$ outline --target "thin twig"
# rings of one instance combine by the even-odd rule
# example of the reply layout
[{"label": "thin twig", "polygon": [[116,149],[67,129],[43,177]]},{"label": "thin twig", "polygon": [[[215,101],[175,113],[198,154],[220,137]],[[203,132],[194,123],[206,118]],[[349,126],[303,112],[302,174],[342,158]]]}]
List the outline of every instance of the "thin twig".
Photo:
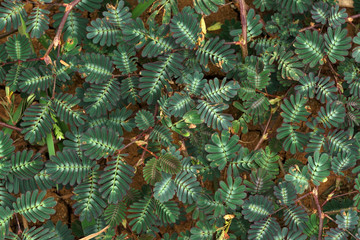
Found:
[{"label": "thin twig", "polygon": [[262,136],[256,146],[254,150],[255,152],[258,149],[263,142],[263,141],[267,139],[268,136],[267,131],[272,118],[272,113],[271,113],[266,126]]},{"label": "thin twig", "polygon": [[334,196],[331,196],[336,190],[335,188],[332,193],[331,193],[328,195],[332,197],[330,197],[324,201],[325,202],[321,205],[323,206],[330,200],[336,198],[345,196],[353,194],[358,193],[358,191],[354,191],[338,195]]},{"label": "thin twig", "polygon": [[49,54],[53,47],[55,47],[56,48],[60,43],[61,34],[67,19],[71,10],[82,0],[75,0],[68,4],[64,4],[65,8],[64,16],[62,18],[58,28],[55,36],[53,40],[49,46],[43,58],[44,58],[45,63],[48,64],[52,61],[51,60],[49,56]]},{"label": "thin twig", "polygon": [[325,215],[329,215],[336,214],[342,211],[347,211],[352,210],[357,211],[357,207],[350,207],[348,208],[340,209],[329,211],[324,212]]},{"label": "thin twig", "polygon": [[145,135],[145,134],[150,128],[148,130],[144,131],[131,140],[131,142],[130,142],[126,145],[118,150],[117,150],[120,155],[121,152],[122,151],[127,148],[131,145],[137,141],[142,137]]},{"label": "thin twig", "polygon": [[56,74],[54,74],[53,78],[54,76],[54,81],[53,79],[54,83],[53,84],[52,95],[51,99],[53,100],[55,97],[56,82],[57,78],[56,79]]},{"label": "thin twig", "polygon": [[248,54],[247,43],[247,19],[245,5],[245,0],[238,0],[239,4],[240,12],[240,16],[242,27],[242,41],[240,41],[240,45],[242,50],[243,56],[242,56],[244,60],[246,58]]},{"label": "thin twig", "polygon": [[317,185],[315,189],[314,187],[312,194],[316,204],[319,217],[319,225],[318,240],[321,240],[322,238],[323,227],[324,219],[324,214],[323,214],[321,206],[319,202],[318,195],[318,187]]},{"label": "thin twig", "polygon": [[[360,240],[358,237],[354,236],[351,232],[346,229],[341,228],[343,229],[342,230],[346,231],[348,233],[355,239]],[[328,215],[326,214],[324,214],[325,218],[326,216],[327,218],[335,223],[336,223],[336,221]]]},{"label": "thin twig", "polygon": [[101,233],[106,231],[110,226],[111,225],[107,225],[106,227],[101,230],[97,232],[82,238],[79,240],[89,240],[96,237],[97,236],[101,234]]},{"label": "thin twig", "polygon": [[[142,164],[143,164],[146,151],[143,151],[143,152],[140,158],[136,164],[135,167],[136,168]],[[148,144],[144,147],[147,148],[148,148]]]},{"label": "thin twig", "polygon": [[263,94],[265,96],[273,98],[278,98],[279,96],[266,93],[261,91],[257,89],[256,88],[256,92]]},{"label": "thin twig", "polygon": [[149,153],[157,159],[159,159],[159,158],[156,154],[144,147],[140,145],[137,145],[144,150]]},{"label": "thin twig", "polygon": [[[298,31],[301,32],[312,29],[318,27],[319,27],[323,24],[315,24],[315,25],[303,28],[300,30]],[[360,14],[356,14],[356,15],[351,16],[347,18],[346,17],[346,22],[352,23],[353,20],[360,17]]]},{"label": "thin twig", "polygon": [[[295,198],[295,202],[299,201],[305,198],[312,193],[309,192],[300,197],[296,199]],[[273,213],[270,215],[273,215],[285,208],[287,207],[285,206],[283,207],[282,207],[278,209]]]},{"label": "thin twig", "polygon": [[2,66],[12,64],[25,62],[36,61],[41,61],[45,59],[42,57],[40,58],[35,58],[24,60],[18,60],[9,62],[5,62],[0,65]]},{"label": "thin twig", "polygon": [[22,130],[22,129],[15,126],[10,125],[3,122],[0,122],[0,126],[8,128],[16,131],[21,132]]}]

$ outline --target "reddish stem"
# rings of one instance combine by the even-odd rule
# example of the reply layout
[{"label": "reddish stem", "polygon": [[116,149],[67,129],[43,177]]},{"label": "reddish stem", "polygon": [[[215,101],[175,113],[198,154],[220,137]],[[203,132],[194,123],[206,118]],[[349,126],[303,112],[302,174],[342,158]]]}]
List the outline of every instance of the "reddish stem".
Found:
[{"label": "reddish stem", "polygon": [[24,60],[19,60],[8,62],[6,62],[2,63],[1,67],[2,66],[12,64],[25,62],[36,61],[41,61],[45,59],[42,57],[40,58],[35,58]]},{"label": "reddish stem", "polygon": [[156,158],[156,159],[160,159],[159,158],[157,155],[146,148],[140,145],[139,146],[139,147],[146,151]]},{"label": "reddish stem", "polygon": [[321,240],[322,238],[323,227],[324,219],[324,213],[322,211],[321,205],[320,205],[318,197],[318,186],[315,187],[317,188],[314,188],[312,193],[313,197],[314,198],[318,213],[319,217],[319,225],[318,240]]},{"label": "reddish stem", "polygon": [[0,126],[2,126],[16,131],[21,132],[22,130],[22,129],[15,126],[10,125],[3,122],[0,122]]},{"label": "reddish stem", "polygon": [[75,0],[68,4],[64,4],[65,8],[64,16],[62,18],[60,23],[53,41],[52,41],[47,50],[44,56],[45,63],[48,64],[52,61],[51,60],[48,55],[53,47],[55,47],[56,48],[60,43],[61,34],[67,19],[71,10],[82,0]]},{"label": "reddish stem", "polygon": [[238,0],[239,4],[240,12],[240,16],[242,27],[242,38],[243,38],[240,44],[241,48],[242,48],[243,58],[244,59],[246,58],[248,54],[247,43],[247,19],[245,5],[245,0]]}]

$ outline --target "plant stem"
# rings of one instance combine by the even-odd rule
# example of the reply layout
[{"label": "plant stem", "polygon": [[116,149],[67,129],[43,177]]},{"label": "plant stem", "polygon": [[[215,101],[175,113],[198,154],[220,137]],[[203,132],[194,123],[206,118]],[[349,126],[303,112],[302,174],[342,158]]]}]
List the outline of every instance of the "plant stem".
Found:
[{"label": "plant stem", "polygon": [[120,155],[121,152],[122,151],[134,143],[142,137],[144,136],[147,131],[148,130],[144,131],[131,140],[131,142],[130,142],[126,145],[118,150],[117,150]]},{"label": "plant stem", "polygon": [[352,210],[357,211],[357,207],[351,207],[347,208],[339,209],[336,210],[324,212],[325,215],[329,215],[338,213],[342,211],[347,211]]},{"label": "plant stem", "polygon": [[12,126],[3,122],[0,122],[0,126],[14,130],[20,132],[22,131],[22,129],[14,126]]},{"label": "plant stem", "polygon": [[[311,192],[309,192],[300,197],[294,200],[294,202],[296,202],[302,200],[302,199],[307,197],[307,196],[311,194]],[[270,215],[273,215],[285,208],[286,207],[282,207],[280,208]]]},{"label": "plant stem", "polygon": [[255,152],[258,148],[259,149],[260,146],[263,142],[264,141],[266,140],[268,135],[267,132],[268,128],[272,118],[272,113],[271,113],[266,126],[264,130],[263,134],[260,139],[255,148],[254,149]]},{"label": "plant stem", "polygon": [[45,59],[42,57],[40,58],[35,58],[24,60],[19,60],[8,62],[6,62],[2,63],[1,67],[2,66],[11,64],[20,63],[34,61],[41,61]]},{"label": "plant stem", "polygon": [[61,34],[67,19],[71,10],[82,0],[75,0],[68,4],[64,4],[65,8],[64,16],[62,18],[58,28],[55,36],[53,40],[49,46],[43,58],[44,59],[46,64],[49,64],[51,61],[49,54],[53,47],[55,47],[55,48],[60,44],[60,40]]},{"label": "plant stem", "polygon": [[138,145],[138,146],[149,153],[157,159],[159,159],[159,157],[157,155],[146,148],[140,145]]},{"label": "plant stem", "polygon": [[[141,156],[137,163],[136,162],[135,168],[136,168],[142,164],[143,164],[146,151],[143,151]],[[148,147],[148,143],[145,147],[146,149]]]},{"label": "plant stem", "polygon": [[242,27],[242,41],[240,41],[240,45],[242,50],[242,56],[244,60],[248,55],[247,42],[247,19],[245,5],[245,0],[238,0],[239,4],[240,12],[240,16]]},{"label": "plant stem", "polygon": [[[301,32],[312,29],[318,27],[322,26],[322,24],[315,24],[315,25],[303,28],[300,30],[298,31]],[[360,17],[360,14],[356,14],[356,15],[351,16],[347,18],[346,17],[346,22],[352,23],[353,20]]]},{"label": "plant stem", "polygon": [[89,240],[94,238],[107,230],[110,226],[111,225],[107,225],[106,227],[95,233],[89,235],[80,239],[81,240]]},{"label": "plant stem", "polygon": [[[354,239],[359,240],[360,240],[360,239],[355,236],[349,231],[346,229],[341,229],[343,230],[350,234]],[[336,223],[336,221],[328,215],[326,214],[324,214],[324,216],[335,223]]]},{"label": "plant stem", "polygon": [[322,211],[321,206],[319,202],[318,195],[318,186],[316,186],[313,190],[312,194],[316,204],[319,217],[319,225],[318,240],[321,240],[322,238],[323,225],[324,219],[324,213]]}]

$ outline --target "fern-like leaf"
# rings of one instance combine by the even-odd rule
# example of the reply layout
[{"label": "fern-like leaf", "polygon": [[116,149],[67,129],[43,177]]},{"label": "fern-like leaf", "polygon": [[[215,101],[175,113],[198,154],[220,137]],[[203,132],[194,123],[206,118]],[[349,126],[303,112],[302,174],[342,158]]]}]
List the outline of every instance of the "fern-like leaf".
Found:
[{"label": "fern-like leaf", "polygon": [[161,202],[165,202],[173,198],[174,194],[175,194],[176,186],[172,178],[172,176],[173,175],[164,173],[162,176],[162,180],[156,183],[155,182],[154,193],[154,197]]},{"label": "fern-like leaf", "polygon": [[225,2],[224,0],[195,0],[194,3],[194,7],[197,13],[207,15],[211,14],[211,12],[217,12],[218,8],[217,4],[218,5],[222,5],[226,3]]},{"label": "fern-like leaf", "polygon": [[308,220],[308,218],[307,214],[303,208],[299,206],[290,206],[290,207],[285,209],[284,214],[284,216],[285,224],[289,226],[290,229],[297,230],[303,230]]},{"label": "fern-like leaf", "polygon": [[314,184],[318,186],[320,185],[320,182],[325,182],[330,173],[329,168],[330,170],[330,161],[329,156],[325,153],[320,154],[319,152],[315,152],[313,157],[310,156],[308,159],[308,163],[309,169],[311,173],[311,177]]},{"label": "fern-like leaf", "polygon": [[123,74],[129,74],[137,70],[136,63],[136,62],[138,58],[134,57],[136,53],[134,49],[128,46],[120,45],[119,45],[116,51],[115,49],[114,52],[113,61],[116,66],[122,73]]},{"label": "fern-like leaf", "polygon": [[27,14],[24,6],[26,6],[24,2],[20,0],[6,0],[1,3],[2,7],[0,7],[0,31],[2,31],[6,25],[6,32],[10,32],[11,28],[16,29],[21,25],[21,18],[25,20],[26,20]]},{"label": "fern-like leaf", "polygon": [[136,114],[135,118],[135,122],[137,126],[140,130],[146,130],[150,128],[150,127],[154,127],[155,122],[153,114],[150,112],[146,110],[139,110]]},{"label": "fern-like leaf", "polygon": [[219,188],[218,193],[220,195],[220,199],[226,204],[226,206],[234,210],[238,207],[236,206],[241,206],[244,202],[243,200],[246,196],[245,190],[245,186],[241,184],[242,180],[240,177],[237,177],[233,180],[232,176],[228,176],[227,180],[227,184],[221,180],[220,185],[221,188]]},{"label": "fern-like leaf", "polygon": [[[354,48],[352,53],[352,57],[356,60],[355,61],[359,63],[360,61],[360,46],[358,46]],[[360,45],[360,33],[359,33],[353,38],[353,42],[358,45]]]},{"label": "fern-like leaf", "polygon": [[114,227],[119,225],[121,222],[121,221],[125,219],[125,217],[126,205],[122,202],[117,203],[119,204],[114,204],[110,205],[105,209],[104,216],[107,223],[110,227]]},{"label": "fern-like leaf", "polygon": [[75,215],[80,215],[79,219],[82,221],[85,219],[88,221],[95,219],[103,214],[104,208],[106,207],[106,203],[101,197],[99,190],[98,179],[99,181],[99,166],[97,165],[90,173],[83,182],[78,185],[74,188],[74,196],[71,198],[77,202],[73,206]]},{"label": "fern-like leaf", "polygon": [[84,64],[79,70],[80,73],[82,73],[82,76],[85,76],[87,82],[92,83],[99,84],[107,81],[112,77],[112,73],[114,70],[112,62],[110,58],[104,55],[92,53],[93,54],[86,54],[82,56],[82,60]]},{"label": "fern-like leaf", "polygon": [[197,200],[202,190],[200,184],[196,179],[195,175],[191,173],[185,172],[187,171],[181,171],[176,177],[174,181],[177,187],[176,191],[177,195],[177,196],[181,202],[190,204]]},{"label": "fern-like leaf", "polygon": [[[85,18],[81,17],[81,13],[73,11],[70,11],[66,20],[63,31],[64,32],[63,37],[64,41],[75,38],[79,41],[83,40],[86,36],[86,27],[89,21]],[[65,13],[65,7],[60,7],[59,9],[60,13],[55,14],[53,17],[54,21],[55,19],[54,26],[56,28],[58,28],[63,17]]]},{"label": "fern-like leaf", "polygon": [[309,181],[310,177],[309,175],[307,166],[304,166],[301,172],[299,168],[300,167],[290,167],[289,172],[289,174],[285,175],[285,180],[293,183],[298,194],[302,194],[309,186]]},{"label": "fern-like leaf", "polygon": [[80,183],[89,173],[91,169],[95,163],[88,160],[81,161],[75,151],[71,150],[64,150],[61,152],[57,152],[56,155],[51,156],[51,162],[46,163],[46,172],[51,175],[51,179],[55,181],[64,185],[68,184],[73,185],[76,183]]},{"label": "fern-like leaf", "polygon": [[319,63],[321,66],[324,62],[324,43],[322,35],[320,34],[316,31],[310,31],[308,30],[304,32],[306,33],[300,33],[296,38],[296,42],[293,46],[297,49],[295,51],[298,55],[300,59],[302,59],[304,64],[310,63],[310,67],[314,67]]},{"label": "fern-like leaf", "polygon": [[117,29],[111,25],[104,19],[97,18],[96,20],[91,21],[91,26],[86,27],[87,32],[88,31],[87,35],[86,35],[88,39],[92,39],[93,43],[96,44],[100,43],[100,46],[109,46],[116,45],[117,41],[117,35],[120,35],[121,33],[119,29]]},{"label": "fern-like leaf", "polygon": [[33,67],[32,68],[28,68],[24,70],[19,78],[19,87],[22,91],[30,94],[33,93],[48,89],[49,87],[52,83],[54,77],[50,70],[44,66],[41,66],[38,68],[40,71]]},{"label": "fern-like leaf", "polygon": [[116,150],[118,150],[123,146],[122,142],[124,138],[119,138],[118,134],[111,129],[104,127],[100,128],[96,126],[95,128],[87,130],[84,134],[81,139],[82,144],[81,149],[86,152],[83,153],[91,159],[99,159],[103,157],[107,157],[114,154]]},{"label": "fern-like leaf", "polygon": [[129,219],[133,218],[129,223],[133,231],[137,232],[138,234],[145,231],[149,227],[153,224],[155,223],[155,217],[153,213],[154,209],[155,211],[155,207],[154,200],[150,197],[145,197],[145,198],[131,205],[130,209],[128,210],[130,214],[128,216]]},{"label": "fern-like leaf", "polygon": [[326,106],[326,111],[322,106],[321,108],[317,118],[316,119],[317,122],[322,123],[324,127],[326,127],[331,128],[332,126],[337,127],[342,123],[344,122],[345,110],[346,112],[345,108],[342,103],[334,102],[331,104],[328,102]]},{"label": "fern-like leaf", "polygon": [[14,35],[10,37],[6,43],[6,47],[5,47],[8,54],[13,60],[23,60],[23,61],[27,60],[30,56],[32,52],[30,45],[29,39],[26,36],[18,34],[19,35]]},{"label": "fern-like leaf", "polygon": [[220,171],[221,170],[225,168],[226,164],[230,162],[235,158],[236,154],[236,152],[240,150],[240,145],[238,145],[239,138],[237,135],[233,135],[230,139],[230,133],[227,131],[222,131],[220,137],[218,133],[214,133],[211,137],[213,144],[207,144],[205,148],[205,149],[209,154],[207,155],[207,159],[211,162],[211,166],[214,168],[218,167]]},{"label": "fern-like leaf", "polygon": [[345,21],[348,16],[347,12],[346,14],[346,9],[344,8],[340,10],[339,9],[339,5],[335,5],[337,6],[333,6],[330,10],[329,19],[328,18],[329,24],[329,26],[332,27],[336,28],[337,27],[341,27],[341,25],[345,23]]},{"label": "fern-like leaf", "polygon": [[92,84],[90,88],[85,92],[84,99],[83,101],[91,104],[86,107],[86,112],[92,117],[98,117],[102,115],[106,114],[106,112],[112,110],[117,103],[120,98],[119,94],[120,90],[120,84],[116,78],[111,78],[106,82],[102,83],[98,85]]},{"label": "fern-like leaf", "polygon": [[159,171],[159,167],[160,169],[158,160],[159,159],[153,158],[146,162],[145,166],[143,170],[143,174],[145,181],[153,185],[157,182],[158,182],[162,179],[160,170]]},{"label": "fern-like leaf", "polygon": [[113,203],[117,204],[125,196],[127,191],[130,189],[130,185],[135,171],[133,167],[127,164],[123,161],[123,157],[118,154],[114,160],[107,163],[107,167],[104,169],[104,173],[102,174],[100,179],[99,184],[101,184],[100,191],[103,198],[108,200],[108,203]]},{"label": "fern-like leaf", "polygon": [[285,204],[283,205],[289,206],[293,204],[295,199],[296,199],[297,195],[295,187],[292,183],[288,182],[280,182],[277,187],[276,185],[274,188],[274,194],[277,198],[279,200],[280,204]]},{"label": "fern-like leaf", "polygon": [[11,170],[10,174],[14,174],[17,178],[22,179],[29,179],[34,177],[43,167],[43,163],[41,160],[41,155],[38,153],[34,155],[32,149],[31,151],[23,150],[25,151],[13,153],[11,157]]},{"label": "fern-like leaf", "polygon": [[174,223],[178,220],[180,214],[180,210],[177,204],[173,201],[169,201],[163,202],[156,200],[155,201],[155,210],[156,214],[162,222],[169,224]]},{"label": "fern-like leaf", "polygon": [[290,101],[287,99],[285,99],[283,105],[282,103],[281,108],[284,112],[280,115],[284,118],[284,122],[289,122],[291,123],[296,122],[307,121],[306,117],[311,114],[305,110],[305,104],[307,103],[307,99],[298,94],[296,95],[291,95],[290,97]]},{"label": "fern-like leaf", "polygon": [[312,17],[317,23],[326,24],[327,20],[329,16],[329,10],[328,12],[329,5],[325,2],[315,2],[317,3],[313,4],[311,12],[312,16]]},{"label": "fern-like leaf", "polygon": [[177,43],[184,47],[188,49],[192,49],[196,46],[201,31],[200,27],[197,23],[196,16],[195,14],[191,14],[183,11],[184,12],[180,13],[172,18],[170,25],[170,29]]},{"label": "fern-like leaf", "polygon": [[300,128],[299,127],[299,126],[287,124],[288,123],[283,123],[281,127],[277,129],[278,134],[277,135],[277,139],[282,139],[286,137],[285,141],[283,142],[283,146],[286,151],[290,150],[291,153],[294,154],[298,151],[302,151],[308,140],[308,136],[300,132],[295,131]]},{"label": "fern-like leaf", "polygon": [[359,218],[358,213],[354,210],[350,209],[352,210],[347,211],[347,212],[343,210],[338,214],[336,216],[336,223],[337,223],[339,228],[343,229],[350,230],[354,229],[358,223]]},{"label": "fern-like leaf", "polygon": [[106,17],[110,23],[116,27],[121,29],[123,28],[125,24],[129,23],[129,22],[131,18],[131,13],[129,12],[129,8],[125,6],[125,2],[122,0],[118,2],[116,8],[113,5],[109,4],[106,6],[108,11],[104,12],[103,13],[104,17]]},{"label": "fern-like leaf", "polygon": [[33,38],[40,38],[43,34],[49,27],[49,19],[48,14],[50,14],[51,13],[47,10],[37,7],[33,8],[32,12],[27,22],[26,23],[27,27],[26,32],[31,32],[30,36]]},{"label": "fern-like leaf", "polygon": [[254,195],[259,194],[267,193],[272,188],[274,184],[273,179],[273,175],[266,170],[262,168],[261,168],[254,170],[251,172],[250,179],[252,181],[244,180],[244,184],[246,187],[247,191]]},{"label": "fern-like leaf", "polygon": [[86,118],[83,113],[79,111],[75,111],[70,108],[72,108],[77,105],[81,101],[75,96],[71,96],[73,95],[65,93],[63,94],[56,94],[55,97],[52,102],[53,104],[53,109],[55,110],[56,114],[60,119],[61,120],[71,125],[80,126],[84,124],[86,119]]},{"label": "fern-like leaf", "polygon": [[329,27],[326,34],[324,36],[325,41],[326,53],[332,63],[336,63],[337,60],[341,61],[345,60],[344,56],[348,55],[348,49],[351,48],[351,37],[347,37],[347,33],[348,33],[347,29],[341,29],[341,27],[338,27],[334,30],[333,28]]},{"label": "fern-like leaf", "polygon": [[16,213],[23,215],[26,219],[28,221],[35,223],[37,220],[43,222],[48,219],[50,219],[50,215],[54,214],[56,212],[53,208],[57,203],[53,197],[48,198],[44,199],[46,193],[45,191],[38,193],[40,191],[36,190],[32,192],[28,191],[26,194],[22,194],[13,204],[13,207]]},{"label": "fern-like leaf", "polygon": [[5,239],[5,234],[6,236],[9,231],[10,221],[13,215],[14,211],[12,210],[8,207],[3,208],[5,207],[0,206],[0,239]]},{"label": "fern-like leaf", "polygon": [[161,170],[167,173],[171,174],[175,174],[179,173],[182,168],[181,162],[178,157],[174,155],[171,153],[167,152],[167,153],[161,155],[158,160]]},{"label": "fern-like leaf", "polygon": [[274,206],[272,202],[267,198],[261,195],[254,195],[256,196],[251,196],[247,199],[243,205],[242,215],[243,214],[245,219],[251,222],[258,221],[263,219],[272,213],[274,209]]},{"label": "fern-like leaf", "polygon": [[248,231],[248,235],[249,233],[248,239],[274,239],[273,237],[274,233],[282,231],[281,230],[279,223],[275,220],[275,218],[270,217],[267,219],[263,219],[265,220],[258,221],[251,225],[249,230]]},{"label": "fern-like leaf", "polygon": [[4,160],[5,159],[9,158],[11,154],[15,149],[16,148],[12,145],[13,141],[8,134],[6,134],[2,131],[0,131],[0,159]]},{"label": "fern-like leaf", "polygon": [[228,101],[236,95],[240,87],[239,83],[236,81],[231,81],[227,82],[225,77],[220,83],[219,79],[215,78],[213,79],[215,80],[211,80],[207,83],[206,83],[204,88],[201,93],[202,96],[206,98],[210,101],[215,103],[220,102],[224,100]]},{"label": "fern-like leaf", "polygon": [[197,58],[201,65],[208,65],[209,58],[213,64],[214,64],[219,67],[225,72],[229,72],[235,66],[236,62],[236,55],[234,54],[234,50],[230,48],[230,45],[224,45],[225,40],[220,40],[219,37],[215,37],[217,38],[210,39],[206,42],[204,42],[201,44],[196,52]]},{"label": "fern-like leaf", "polygon": [[199,105],[197,106],[198,112],[199,113],[202,120],[206,123],[208,127],[212,127],[214,129],[218,129],[220,130],[227,129],[232,126],[231,125],[231,121],[234,119],[231,115],[227,114],[223,114],[222,111],[228,108],[228,105],[227,105],[223,103],[210,103],[206,101],[202,100],[199,100]]},{"label": "fern-like leaf", "polygon": [[52,125],[54,124],[54,120],[50,116],[51,111],[50,107],[51,101],[47,100],[47,104],[39,104],[33,105],[27,108],[22,119],[24,121],[20,124],[23,128],[22,133],[25,134],[25,140],[27,140],[31,143],[37,142],[46,136],[46,134],[50,133],[52,129]]}]

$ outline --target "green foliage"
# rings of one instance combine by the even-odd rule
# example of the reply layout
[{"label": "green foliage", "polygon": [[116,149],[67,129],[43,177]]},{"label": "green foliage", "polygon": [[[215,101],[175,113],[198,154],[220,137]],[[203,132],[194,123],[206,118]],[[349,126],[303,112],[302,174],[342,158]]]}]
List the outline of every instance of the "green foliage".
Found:
[{"label": "green foliage", "polygon": [[43,222],[48,219],[50,219],[50,215],[55,214],[55,210],[52,208],[57,204],[53,197],[48,198],[44,199],[46,192],[44,191],[39,193],[38,190],[32,192],[28,191],[26,194],[22,194],[18,199],[17,197],[16,203],[13,203],[13,207],[15,212],[23,215],[26,219],[28,221],[34,222],[39,221]]},{"label": "green foliage", "polygon": [[14,60],[24,60],[28,59],[31,55],[32,51],[30,45],[29,39],[23,35],[18,34],[20,35],[14,35],[11,37],[9,39],[6,43],[6,44],[5,48],[8,55]]},{"label": "green foliage", "polygon": [[42,9],[38,7],[34,8],[27,22],[26,23],[27,27],[26,32],[31,32],[30,37],[40,38],[41,36],[49,27],[48,28],[49,23],[49,19],[48,14],[49,16],[50,12],[44,9]]},{"label": "green foliage", "polygon": [[[0,147],[0,239],[81,239],[97,232],[96,239],[123,239],[127,238],[152,239],[262,239],[266,240],[345,239],[359,237],[360,178],[358,165],[360,141],[360,36],[357,32],[359,15],[350,16],[351,11],[342,8],[333,0],[254,0],[251,5],[254,9],[245,7],[245,15],[228,10],[232,7],[242,9],[242,0],[232,5],[223,0],[195,0],[180,11],[180,0],[141,0],[136,7],[125,1],[82,0],[77,2],[66,0],[53,10],[54,0],[40,0],[35,3],[16,0],[3,0],[0,6],[0,29],[3,35],[0,47],[0,81],[2,85]],[[71,223],[51,222],[61,212],[55,213],[56,201],[66,201],[70,197]],[[232,21],[219,22],[215,14],[235,13]],[[359,2],[354,1],[354,11],[359,12]],[[181,224],[183,232],[173,233]],[[191,228],[185,223],[191,221]]]},{"label": "green foliage", "polygon": [[331,62],[334,63],[338,60],[340,61],[344,61],[345,60],[344,55],[345,57],[348,53],[347,49],[348,50],[351,46],[351,39],[350,37],[346,37],[347,33],[347,29],[336,28],[334,31],[333,28],[329,27],[326,34],[324,35],[326,51],[325,51]]},{"label": "green foliage", "polygon": [[238,140],[239,140],[238,136],[234,135],[230,138],[230,136],[229,132],[223,131],[222,131],[220,137],[218,133],[214,133],[211,137],[212,142],[216,145],[212,145],[208,144],[205,148],[208,153],[207,158],[211,162],[211,166],[215,168],[216,166],[220,170],[224,169],[225,165],[229,162],[236,156],[236,152],[240,149],[240,145],[237,145]]},{"label": "green foliage", "polygon": [[300,59],[303,59],[303,63],[305,64],[310,63],[310,67],[314,67],[315,66],[319,63],[321,66],[324,62],[324,43],[322,35],[319,35],[317,31],[312,32],[308,30],[304,32],[306,33],[300,33],[298,37],[296,38],[296,42],[293,46],[297,49],[294,51],[298,54]]}]

